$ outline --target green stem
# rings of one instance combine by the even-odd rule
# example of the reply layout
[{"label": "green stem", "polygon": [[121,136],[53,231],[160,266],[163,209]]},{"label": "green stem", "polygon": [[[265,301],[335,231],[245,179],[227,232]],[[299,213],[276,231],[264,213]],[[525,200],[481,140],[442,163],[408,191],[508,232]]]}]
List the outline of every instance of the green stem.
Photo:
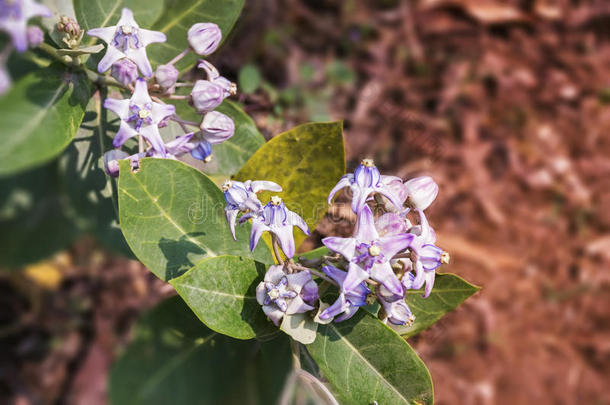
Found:
[{"label": "green stem", "polygon": [[296,369],[301,369],[300,352],[300,347],[298,342],[291,338],[290,340],[291,344],[292,357],[293,363],[293,368]]}]

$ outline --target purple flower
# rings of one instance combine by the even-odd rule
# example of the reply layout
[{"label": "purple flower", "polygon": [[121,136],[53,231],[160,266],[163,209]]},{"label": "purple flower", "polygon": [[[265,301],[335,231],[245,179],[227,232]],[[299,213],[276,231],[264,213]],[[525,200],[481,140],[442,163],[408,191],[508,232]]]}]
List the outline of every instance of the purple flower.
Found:
[{"label": "purple flower", "polygon": [[345,174],[331,191],[328,197],[328,203],[330,204],[333,196],[341,189],[345,187],[350,187],[352,194],[351,208],[355,213],[359,213],[366,204],[367,198],[373,193],[379,193],[387,197],[399,210],[402,206],[401,196],[395,192],[382,181],[382,177],[371,159],[364,159],[356,169],[353,174]]},{"label": "purple flower", "polygon": [[88,35],[99,38],[107,43],[107,52],[98,65],[98,71],[102,73],[108,70],[113,63],[123,58],[127,58],[135,62],[143,76],[150,77],[153,72],[147,56],[145,47],[152,43],[166,42],[166,36],[161,32],[141,29],[134,19],[132,11],[127,8],[123,8],[121,17],[116,25],[110,27],[90,29],[87,33]]},{"label": "purple flower", "polygon": [[193,105],[198,112],[206,112],[211,111],[220,105],[224,99],[231,94],[220,85],[207,80],[197,80],[191,92],[191,97]]},{"label": "purple flower", "polygon": [[280,185],[270,181],[254,181],[248,180],[244,182],[234,181],[228,180],[222,186],[226,203],[225,212],[226,219],[230,227],[234,240],[236,240],[235,231],[235,224],[238,213],[250,211],[255,212],[260,212],[263,207],[256,195],[259,191],[265,190],[277,192],[283,191]]},{"label": "purple flower", "polygon": [[44,38],[44,34],[42,30],[37,26],[29,26],[27,29],[26,33],[27,37],[27,40],[29,47],[34,48],[38,46],[43,42]]},{"label": "purple flower", "polygon": [[275,235],[278,238],[280,246],[287,258],[291,258],[294,256],[295,246],[292,227],[296,226],[303,231],[306,235],[310,235],[307,225],[303,219],[297,214],[287,209],[279,196],[273,196],[270,202],[266,204],[260,213],[252,212],[245,214],[240,220],[240,224],[248,219],[252,218],[252,227],[250,241],[250,250],[253,251],[257,244],[263,232],[268,231]]},{"label": "purple flower", "polygon": [[343,287],[348,291],[370,277],[384,285],[388,290],[398,295],[403,294],[403,287],[393,271],[390,262],[395,255],[409,247],[413,238],[413,234],[401,233],[392,235],[380,236],[375,226],[372,210],[366,204],[358,216],[355,235],[351,238],[331,237],[324,238],[322,242],[332,251],[342,254],[350,263],[346,280]]},{"label": "purple flower", "polygon": [[404,185],[408,193],[408,200],[413,207],[417,209],[424,210],[433,202],[437,195],[439,190],[438,186],[432,178],[428,176],[423,176],[421,177],[414,178],[404,183]]},{"label": "purple flower", "polygon": [[167,90],[172,89],[175,85],[179,76],[179,72],[174,65],[167,64],[158,66],[155,72],[155,77],[156,81],[162,89]]},{"label": "purple flower", "polygon": [[217,48],[222,38],[222,33],[218,25],[211,23],[197,23],[190,28],[187,35],[188,43],[195,52],[200,55],[206,56],[214,52]]},{"label": "purple flower", "polygon": [[339,284],[340,290],[339,298],[329,307],[324,310],[318,317],[322,320],[328,320],[342,313],[342,315],[334,319],[336,323],[351,318],[357,311],[359,307],[365,305],[367,297],[371,292],[365,283],[359,283],[354,287],[346,291],[344,284],[348,273],[333,266],[324,266],[322,269],[324,273]]},{"label": "purple flower", "polygon": [[306,312],[314,309],[313,303],[317,298],[317,285],[312,279],[309,271],[303,271],[292,274],[286,274],[283,269],[283,265],[274,265],[269,268],[264,277],[264,281],[259,284],[256,289],[256,297],[259,304],[262,305],[264,313],[278,326],[284,315],[289,315]]},{"label": "purple flower", "polygon": [[15,49],[19,52],[24,52],[28,47],[28,32],[27,21],[31,18],[36,16],[51,17],[52,13],[47,7],[32,0],[0,0],[0,31],[4,31],[10,36]]},{"label": "purple flower", "polygon": [[129,155],[123,151],[114,149],[104,153],[103,158],[105,171],[109,176],[114,177],[118,177],[119,173],[119,160],[125,159],[129,157]]},{"label": "purple flower", "polygon": [[386,290],[382,286],[378,290],[377,297],[385,312],[389,322],[396,325],[403,325],[408,324],[409,326],[414,322],[415,318],[404,299],[404,296],[397,297]]},{"label": "purple flower", "polygon": [[216,111],[211,111],[205,115],[200,126],[202,132],[203,138],[212,144],[216,144],[221,143],[232,137],[234,135],[235,127],[234,121],[226,115]]},{"label": "purple flower", "polygon": [[135,63],[128,59],[121,59],[113,64],[111,70],[111,76],[115,79],[120,83],[126,86],[131,83],[138,78],[138,69]]},{"label": "purple flower", "polygon": [[212,144],[206,140],[201,140],[203,141],[198,142],[194,148],[190,152],[192,157],[205,163],[207,163],[211,160],[212,148]]},{"label": "purple flower", "polygon": [[162,157],[166,156],[165,146],[162,138],[159,132],[158,124],[165,118],[175,113],[175,107],[172,105],[156,103],[152,101],[148,93],[146,81],[140,78],[136,80],[135,88],[131,98],[120,100],[111,98],[107,98],[104,103],[104,107],[114,112],[121,120],[120,127],[113,141],[113,146],[117,148],[123,145],[126,140],[137,135],[144,137],[155,151]]},{"label": "purple flower", "polygon": [[186,134],[175,137],[175,139],[165,144],[165,156],[159,153],[155,149],[151,149],[147,155],[148,156],[153,157],[157,157],[175,159],[179,156],[183,154],[191,152],[196,145],[190,142],[194,135],[195,134],[191,132]]}]

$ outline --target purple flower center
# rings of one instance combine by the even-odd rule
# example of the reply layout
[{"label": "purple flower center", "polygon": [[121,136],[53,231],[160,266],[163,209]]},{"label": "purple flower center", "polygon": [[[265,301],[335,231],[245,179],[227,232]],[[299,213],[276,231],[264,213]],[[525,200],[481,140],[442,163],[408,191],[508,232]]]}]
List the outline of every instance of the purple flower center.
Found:
[{"label": "purple flower center", "polygon": [[287,308],[287,304],[285,300],[295,298],[297,295],[297,293],[287,288],[287,277],[282,277],[278,283],[274,284],[270,282],[265,283],[266,294],[264,302],[264,305],[268,305],[274,303],[281,311],[285,312]]},{"label": "purple flower center", "polygon": [[130,49],[136,49],[142,47],[142,44],[138,32],[139,30],[135,27],[127,25],[123,25],[117,28],[112,44],[115,47],[125,53]]},{"label": "purple flower center", "polygon": [[142,125],[152,125],[153,121],[152,116],[152,103],[147,103],[143,105],[131,104],[129,108],[131,113],[131,114],[126,121],[131,124],[136,131],[139,131]]},{"label": "purple flower center", "polygon": [[363,265],[364,268],[368,270],[376,263],[382,263],[384,259],[384,256],[379,247],[375,244],[375,240],[369,244],[365,243],[361,243],[356,246],[356,250],[358,254],[353,260],[356,263]]},{"label": "purple flower center", "polygon": [[10,19],[19,20],[22,15],[22,0],[0,0],[0,20],[6,20]]}]

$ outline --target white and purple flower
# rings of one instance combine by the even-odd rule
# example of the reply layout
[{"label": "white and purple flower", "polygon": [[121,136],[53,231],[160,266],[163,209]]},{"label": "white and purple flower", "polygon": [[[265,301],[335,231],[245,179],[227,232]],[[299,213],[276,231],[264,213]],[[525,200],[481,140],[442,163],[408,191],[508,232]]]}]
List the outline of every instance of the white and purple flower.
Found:
[{"label": "white and purple flower", "polygon": [[363,281],[347,291],[343,286],[347,277],[348,273],[333,266],[328,265],[322,268],[325,274],[337,283],[340,289],[340,294],[337,300],[330,306],[320,313],[319,318],[322,320],[327,320],[333,318],[336,323],[351,318],[357,311],[360,306],[366,305],[367,296],[372,293]]},{"label": "white and purple flower", "polygon": [[146,81],[140,78],[136,80],[135,88],[131,98],[120,100],[111,98],[107,98],[104,103],[104,107],[114,112],[121,120],[120,127],[113,141],[113,146],[117,148],[123,145],[126,140],[137,135],[142,136],[150,145],[158,156],[162,157],[166,157],[166,151],[165,146],[160,134],[158,124],[167,117],[175,114],[175,106],[153,102],[149,96]]},{"label": "white and purple flower", "polygon": [[234,240],[236,240],[235,231],[235,224],[237,216],[239,212],[260,212],[263,207],[256,195],[260,191],[264,190],[276,192],[282,192],[282,187],[272,181],[254,181],[248,180],[244,182],[234,181],[228,180],[222,186],[226,203],[225,212],[226,219],[230,227]]},{"label": "white and purple flower", "polygon": [[342,255],[350,262],[346,279],[343,285],[344,291],[349,291],[363,281],[370,278],[381,283],[392,293],[399,295],[403,294],[403,287],[393,271],[390,261],[396,254],[405,250],[409,247],[414,235],[406,233],[387,234],[380,236],[375,226],[373,213],[366,204],[361,211],[357,222],[355,236],[350,238],[332,237],[323,238],[322,242],[330,249]]},{"label": "white and purple flower", "polygon": [[188,42],[192,49],[199,55],[206,56],[214,52],[217,48],[222,38],[222,33],[218,25],[211,23],[197,23],[190,28],[187,35]]},{"label": "white and purple flower", "polygon": [[117,61],[124,58],[127,58],[135,62],[142,74],[147,77],[151,76],[153,72],[146,53],[146,46],[152,43],[166,42],[166,36],[161,32],[141,29],[135,20],[132,11],[127,8],[123,8],[121,17],[115,26],[91,29],[87,33],[88,35],[99,38],[108,44],[106,53],[98,65],[98,70],[101,74],[106,71]]},{"label": "white and purple flower", "polygon": [[0,30],[8,33],[15,48],[19,52],[23,52],[27,50],[28,46],[28,28],[27,23],[30,18],[38,16],[47,17],[51,17],[52,13],[47,7],[32,0],[0,0]]},{"label": "white and purple flower", "polygon": [[302,271],[297,273],[289,274],[285,273],[282,265],[274,265],[269,268],[264,277],[264,280],[256,287],[256,297],[258,302],[262,307],[264,312],[273,323],[278,327],[284,315],[289,315],[306,312],[314,309],[313,304],[318,298],[318,288],[308,271]]},{"label": "white and purple flower", "polygon": [[297,214],[287,209],[282,200],[277,196],[273,196],[260,212],[249,212],[240,218],[240,224],[248,219],[252,218],[252,227],[250,241],[250,250],[253,251],[257,244],[263,232],[268,231],[277,237],[280,246],[287,258],[293,258],[295,250],[295,245],[292,226],[296,226],[303,231],[306,235],[310,235],[308,227],[304,220]]},{"label": "white and purple flower", "polygon": [[385,176],[381,176],[379,171],[374,164],[373,160],[365,158],[352,174],[348,174],[344,175],[331,191],[328,197],[328,203],[330,204],[333,197],[338,191],[346,187],[350,188],[352,192],[352,197],[351,208],[355,213],[359,213],[366,204],[368,197],[373,193],[378,193],[389,199],[391,203],[400,209],[404,200],[400,194],[395,192],[393,189],[384,183]]}]

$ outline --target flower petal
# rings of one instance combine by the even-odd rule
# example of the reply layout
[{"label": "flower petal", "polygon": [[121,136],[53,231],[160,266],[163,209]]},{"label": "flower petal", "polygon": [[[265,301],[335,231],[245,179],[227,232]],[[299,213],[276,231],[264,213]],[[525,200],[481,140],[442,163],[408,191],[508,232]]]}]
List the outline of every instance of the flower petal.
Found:
[{"label": "flower petal", "polygon": [[301,297],[297,295],[296,297],[291,300],[290,301],[286,310],[286,314],[291,315],[291,314],[302,313],[309,311],[314,309],[314,307],[309,305],[305,303]]},{"label": "flower petal", "polygon": [[355,238],[330,237],[322,238],[322,243],[331,250],[344,256],[347,260],[351,260],[354,256],[356,243],[357,243]]},{"label": "flower petal", "polygon": [[335,194],[340,190],[346,187],[350,186],[351,182],[353,178],[353,174],[348,174],[344,175],[330,192],[327,200],[328,204],[331,204],[332,199]]},{"label": "flower petal", "polygon": [[151,111],[153,123],[157,124],[167,117],[175,114],[175,106],[170,104],[164,104],[153,102],[152,105],[152,111]]},{"label": "flower petal", "polygon": [[117,24],[117,26],[127,25],[133,27],[139,28],[139,26],[135,20],[133,14],[133,12],[128,8],[123,8],[122,11],[121,16]]},{"label": "flower petal", "polygon": [[341,287],[343,292],[348,293],[357,288],[363,281],[367,280],[370,276],[368,272],[367,272],[358,265],[354,263],[350,263],[348,268],[348,272],[346,277]]},{"label": "flower petal", "polygon": [[414,237],[414,235],[406,233],[392,236],[387,236],[380,238],[378,244],[387,262],[389,260],[398,253],[408,248],[410,244]]},{"label": "flower petal", "polygon": [[225,209],[225,216],[230,228],[232,235],[233,238],[236,242],[235,227],[236,219],[239,212],[239,210],[235,209]]},{"label": "flower petal", "polygon": [[376,263],[371,270],[371,278],[376,281],[384,285],[385,288],[390,292],[397,295],[402,295],[404,291],[403,287],[399,280],[394,273],[392,268],[389,263]]},{"label": "flower petal", "polygon": [[[252,252],[257,245],[261,235],[265,231],[271,230],[263,223],[258,218],[254,217],[253,220],[250,238],[250,243],[249,247]],[[241,224],[241,218],[240,221]]]},{"label": "flower petal", "polygon": [[111,43],[113,39],[116,32],[117,26],[112,26],[110,27],[98,28],[94,28],[87,31],[87,35],[92,37],[96,37],[109,44]]},{"label": "flower petal", "polygon": [[290,221],[289,222],[291,225],[296,226],[304,233],[309,236],[311,234],[308,227],[306,223],[302,218],[302,217],[295,213],[296,212],[289,211],[288,213]]},{"label": "flower petal", "polygon": [[356,226],[355,238],[360,242],[369,242],[380,238],[375,227],[373,214],[369,206],[365,205],[359,214]]},{"label": "flower petal", "polygon": [[128,52],[126,56],[134,62],[138,67],[143,76],[148,77],[152,76],[153,72],[152,68],[148,59],[146,52],[145,47],[141,47],[136,49],[131,49],[126,52]]},{"label": "flower petal", "polygon": [[104,107],[109,110],[115,113],[120,119],[124,120],[128,117],[129,113],[129,105],[130,103],[129,99],[125,99],[121,100],[112,98],[106,98],[104,102]]},{"label": "flower petal", "polygon": [[159,131],[158,127],[155,125],[148,125],[141,128],[139,133],[148,141],[153,149],[164,158],[166,156],[166,152],[165,145]]},{"label": "flower petal", "polygon": [[256,296],[257,302],[261,305],[263,305],[266,297],[266,291],[265,284],[264,282],[260,282],[257,286],[256,291]]},{"label": "flower petal", "polygon": [[280,326],[280,322],[284,315],[284,313],[274,306],[270,305],[265,305],[262,307],[263,311],[267,316],[276,326]]},{"label": "flower petal", "polygon": [[275,227],[273,231],[278,238],[280,245],[281,249],[288,259],[292,258],[294,256],[295,248],[295,244],[293,234],[292,225],[284,225],[286,226]]},{"label": "flower petal", "polygon": [[130,100],[132,104],[133,103],[139,105],[143,105],[149,103],[153,103],[148,92],[147,83],[143,78],[138,78],[135,83],[134,91]]},{"label": "flower petal", "polygon": [[139,32],[140,38],[144,47],[152,43],[160,43],[164,42],[168,39],[165,34],[161,32],[144,29],[140,29]]},{"label": "flower petal", "polygon": [[112,64],[126,56],[125,54],[115,47],[111,45],[108,45],[104,57],[99,61],[97,69],[99,73],[103,73],[107,71],[112,65]]},{"label": "flower petal", "polygon": [[280,192],[282,191],[282,187],[276,183],[271,181],[252,181],[250,184],[250,188],[254,193],[258,193],[259,191],[264,190],[276,192]]},{"label": "flower petal", "polygon": [[266,273],[264,277],[264,281],[267,282],[271,283],[275,285],[279,283],[286,274],[285,273],[282,265],[274,265],[270,266]]},{"label": "flower petal", "polygon": [[117,148],[121,147],[125,142],[128,139],[137,135],[137,132],[132,128],[125,121],[121,121],[119,129],[113,140],[113,147]]}]

